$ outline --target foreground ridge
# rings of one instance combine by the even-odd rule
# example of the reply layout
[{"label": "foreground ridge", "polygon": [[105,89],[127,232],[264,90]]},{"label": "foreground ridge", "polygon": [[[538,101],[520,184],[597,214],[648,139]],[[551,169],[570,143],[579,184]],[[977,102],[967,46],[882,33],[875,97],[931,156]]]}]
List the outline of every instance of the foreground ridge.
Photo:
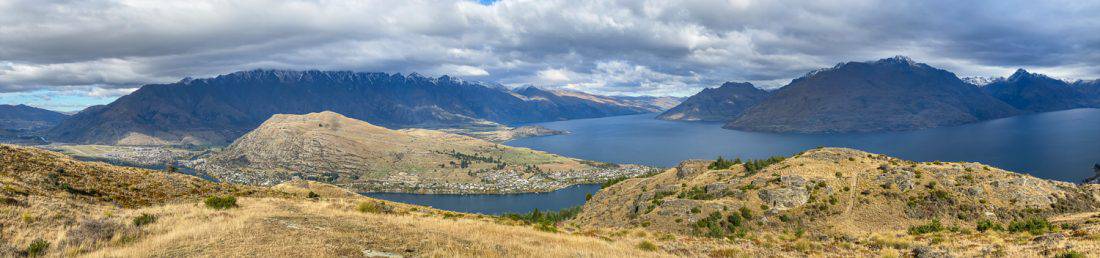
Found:
[{"label": "foreground ridge", "polygon": [[688,161],[663,173],[614,183],[595,195],[574,218],[546,219],[531,215],[499,217],[451,212],[372,199],[326,183],[296,180],[268,187],[215,183],[180,174],[77,161],[55,152],[0,144],[0,212],[10,215],[0,218],[0,256],[40,255],[55,256],[318,256],[611,257],[848,256],[1041,256],[1067,254],[1100,255],[1100,214],[1096,210],[1100,189],[1095,185],[1079,185],[1043,180],[973,163],[951,162],[913,162],[849,149],[819,148],[792,157],[742,162]]}]

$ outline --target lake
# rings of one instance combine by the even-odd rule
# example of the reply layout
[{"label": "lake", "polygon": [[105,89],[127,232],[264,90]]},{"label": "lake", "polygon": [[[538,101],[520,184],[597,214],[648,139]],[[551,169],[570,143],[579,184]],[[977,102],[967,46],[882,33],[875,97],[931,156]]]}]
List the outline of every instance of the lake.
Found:
[{"label": "lake", "polygon": [[[1076,182],[1092,175],[1092,165],[1100,161],[1100,109],[1077,109],[992,120],[959,126],[902,132],[832,134],[783,134],[748,132],[722,129],[720,123],[678,122],[656,120],[652,114],[573,120],[535,124],[558,130],[567,130],[571,134],[529,138],[510,141],[507,145],[531,148],[582,159],[619,163],[629,163],[665,167],[671,167],[686,159],[712,159],[718,156],[749,158],[763,158],[776,155],[788,156],[817,146],[848,147],[918,161],[974,161],[1047,179]],[[584,204],[584,195],[600,190],[598,185],[579,185],[548,193],[493,195],[437,195],[386,193],[371,193],[366,196],[395,201],[429,206],[446,210],[490,214],[529,212],[534,209],[555,210]]]},{"label": "lake", "polygon": [[585,204],[585,194],[593,194],[599,190],[600,184],[586,184],[567,187],[556,191],[545,193],[502,194],[498,195],[488,194],[477,194],[457,195],[435,194],[385,193],[363,193],[363,195],[374,198],[399,202],[433,207],[439,209],[462,212],[498,215],[505,213],[528,213],[536,208],[543,211],[554,211]]},{"label": "lake", "polygon": [[571,134],[511,140],[507,145],[525,147],[577,158],[608,162],[671,167],[686,159],[713,159],[720,155],[725,157],[762,158],[777,155],[787,156],[819,146],[852,148],[917,161],[975,161],[1012,171],[1060,181],[1078,182],[1092,175],[1093,163],[1100,163],[1100,109],[1076,109],[1012,117],[958,126],[901,132],[824,134],[784,134],[749,132],[721,129],[722,123],[676,122],[653,119],[657,114],[636,115],[540,123],[536,124],[552,129],[569,131]]}]

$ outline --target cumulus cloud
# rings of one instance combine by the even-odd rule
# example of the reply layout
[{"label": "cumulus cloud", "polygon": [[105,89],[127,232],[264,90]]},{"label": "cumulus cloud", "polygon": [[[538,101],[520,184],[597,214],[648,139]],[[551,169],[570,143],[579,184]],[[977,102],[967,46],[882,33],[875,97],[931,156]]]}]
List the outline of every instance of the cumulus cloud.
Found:
[{"label": "cumulus cloud", "polygon": [[1100,27],[1100,3],[1084,1],[921,1],[843,0],[833,1],[763,0],[519,0],[485,1],[454,0],[280,1],[221,1],[213,0],[173,1],[117,0],[85,1],[12,0],[0,1],[0,5],[0,92],[83,90],[84,94],[114,96],[143,84],[171,82],[184,77],[203,77],[256,68],[375,71],[448,75],[515,86],[528,84],[610,94],[637,95],[685,95],[729,81],[750,81],[767,88],[778,87],[811,70],[846,61],[870,60],[901,54],[967,76],[1005,76],[1018,66],[1068,78],[1094,78],[1100,75],[1100,36],[1094,29]]}]

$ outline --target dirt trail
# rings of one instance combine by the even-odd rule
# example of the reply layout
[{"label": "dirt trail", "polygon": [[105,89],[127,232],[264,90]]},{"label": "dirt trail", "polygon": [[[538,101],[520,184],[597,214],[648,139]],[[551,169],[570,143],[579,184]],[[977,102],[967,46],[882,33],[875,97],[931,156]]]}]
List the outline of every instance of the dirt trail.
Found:
[{"label": "dirt trail", "polygon": [[849,193],[848,204],[844,213],[846,215],[848,214],[853,207],[856,201],[855,198],[855,192],[857,181],[858,176],[859,178],[859,172],[856,172],[856,174],[851,176],[849,188]]}]

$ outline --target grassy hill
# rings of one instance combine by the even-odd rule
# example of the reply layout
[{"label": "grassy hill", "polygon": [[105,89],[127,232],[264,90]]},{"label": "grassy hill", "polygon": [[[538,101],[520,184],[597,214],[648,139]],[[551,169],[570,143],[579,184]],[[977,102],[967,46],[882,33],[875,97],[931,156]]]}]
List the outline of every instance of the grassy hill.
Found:
[{"label": "grassy hill", "polygon": [[[525,256],[560,257],[564,256],[609,257],[624,255],[636,257],[661,257],[669,254],[636,248],[639,238],[631,235],[615,237],[613,242],[593,236],[539,231],[524,222],[496,217],[448,212],[425,207],[376,200],[324,183],[296,180],[270,187],[256,187],[210,182],[184,175],[74,160],[58,153],[9,145],[0,145],[0,232],[0,257],[14,257],[27,255],[113,257],[150,256],[211,256],[230,257],[253,256],[343,256],[347,257],[442,256],[510,257]],[[210,196],[236,196],[236,206],[217,210],[205,203]]]},{"label": "grassy hill", "polygon": [[248,184],[271,185],[297,178],[326,182],[359,191],[454,193],[495,193],[548,191],[579,183],[601,182],[615,178],[651,172],[649,168],[584,161],[529,149],[511,147],[474,138],[432,130],[417,129],[393,130],[377,126],[332,112],[323,112],[303,115],[276,115],[223,150],[195,165],[199,169],[228,181]]},{"label": "grassy hill", "polygon": [[[874,254],[886,249],[905,254],[915,247],[969,255],[994,251],[1022,255],[1041,255],[1073,248],[1098,251],[1097,218],[1087,219],[1100,208],[1100,188],[1040,179],[976,163],[958,162],[915,162],[848,149],[825,148],[811,150],[791,157],[741,163],[737,162],[689,161],[653,177],[625,180],[597,193],[573,222],[583,227],[612,228],[643,228],[653,231],[725,239],[735,242],[764,243],[812,253],[849,252],[856,254]],[[1066,216],[1078,218],[1076,222],[1057,225]],[[849,246],[840,250],[828,251],[830,245]],[[989,233],[977,232],[980,224],[984,225]]]}]

